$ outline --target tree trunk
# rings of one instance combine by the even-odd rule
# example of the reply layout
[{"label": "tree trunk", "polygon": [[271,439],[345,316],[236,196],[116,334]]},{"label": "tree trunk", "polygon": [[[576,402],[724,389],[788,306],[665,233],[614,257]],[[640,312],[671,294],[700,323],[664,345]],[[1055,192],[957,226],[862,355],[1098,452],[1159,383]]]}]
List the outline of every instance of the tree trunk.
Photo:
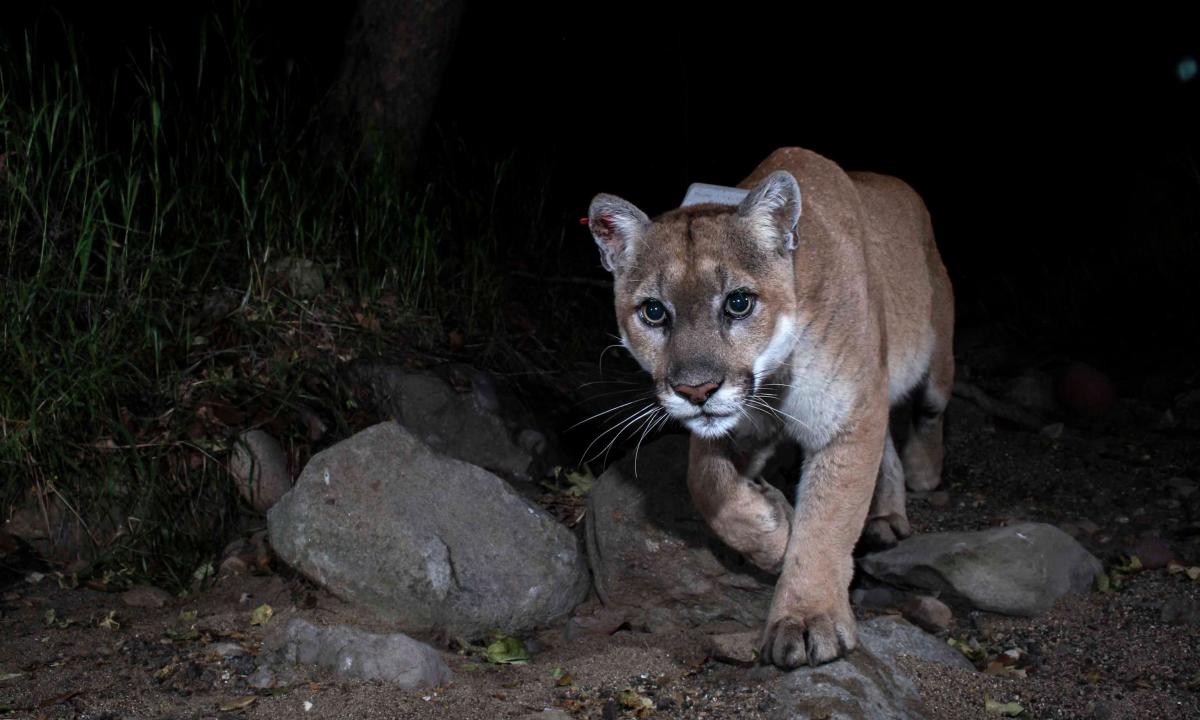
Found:
[{"label": "tree trunk", "polygon": [[405,179],[413,170],[433,111],[439,87],[450,56],[463,11],[464,0],[359,0],[358,8],[348,30],[341,69],[331,97],[334,113],[342,128],[340,133],[344,152],[350,157],[374,161],[381,153]]}]

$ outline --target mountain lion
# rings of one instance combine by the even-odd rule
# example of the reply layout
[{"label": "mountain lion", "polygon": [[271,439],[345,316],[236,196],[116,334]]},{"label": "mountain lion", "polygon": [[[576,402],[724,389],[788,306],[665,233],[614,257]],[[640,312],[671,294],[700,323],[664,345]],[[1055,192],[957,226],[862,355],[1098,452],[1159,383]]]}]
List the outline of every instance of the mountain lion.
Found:
[{"label": "mountain lion", "polygon": [[[950,396],[954,369],[952,350],[953,302],[950,282],[935,246],[929,215],[920,197],[905,183],[885,175],[846,172],[829,160],[805,149],[787,148],[774,151],[739,187],[751,189],[739,205],[687,205],[652,220],[633,205],[612,195],[596,195],[587,218],[605,266],[614,276],[615,309],[623,343],[651,377],[662,408],[692,431],[687,484],[695,505],[722,540],[762,568],[779,574],[764,634],[762,658],[783,668],[828,662],[857,646],[856,624],[847,596],[853,570],[852,550],[860,536],[886,546],[909,534],[904,489],[927,490],[939,485],[942,462],[943,412]],[[793,509],[780,492],[758,478],[777,441],[797,440],[805,452]],[[914,412],[905,444],[898,450],[889,432],[889,408],[911,401]]]}]

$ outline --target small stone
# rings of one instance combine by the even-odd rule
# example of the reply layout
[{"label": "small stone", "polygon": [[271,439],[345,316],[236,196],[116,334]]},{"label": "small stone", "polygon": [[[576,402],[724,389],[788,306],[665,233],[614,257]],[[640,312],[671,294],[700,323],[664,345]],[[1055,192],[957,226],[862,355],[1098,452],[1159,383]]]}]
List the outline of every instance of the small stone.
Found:
[{"label": "small stone", "polygon": [[241,435],[230,458],[230,472],[235,477],[240,494],[256,510],[266,513],[292,486],[286,454],[274,437],[262,430],[252,430]]},{"label": "small stone", "polygon": [[1136,555],[1145,569],[1151,570],[1164,568],[1175,556],[1168,542],[1159,537],[1146,536],[1139,539],[1131,549],[1131,554]]},{"label": "small stone", "polygon": [[953,612],[945,603],[931,596],[913,596],[901,604],[900,608],[905,618],[928,632],[937,633],[947,630],[953,622]]},{"label": "small stone", "polygon": [[525,429],[520,432],[517,437],[517,444],[524,450],[534,456],[540,456],[545,454],[547,443],[547,437],[541,432],[534,429]]},{"label": "small stone", "polygon": [[288,256],[277,259],[268,265],[268,272],[282,280],[291,293],[302,300],[314,297],[322,293],[325,288],[325,283],[322,268],[313,261],[308,259]]},{"label": "small stone", "polygon": [[930,493],[927,499],[930,505],[937,508],[944,508],[950,505],[950,496],[948,492],[944,491],[936,491]]},{"label": "small stone", "polygon": [[146,585],[141,585],[130,588],[121,595],[121,600],[126,606],[140,608],[162,608],[174,598],[171,594],[157,587]]},{"label": "small stone", "polygon": [[1040,434],[1051,439],[1059,439],[1063,436],[1065,429],[1065,425],[1060,422],[1056,422],[1045,426],[1041,429]]},{"label": "small stone", "polygon": [[231,642],[222,642],[213,644],[209,647],[209,651],[223,658],[238,657],[248,655],[248,650],[239,644]]},{"label": "small stone", "polygon": [[564,634],[567,640],[571,641],[584,635],[605,636],[611,635],[627,622],[627,612],[620,609],[603,608],[590,615],[573,616],[567,623],[564,629]]},{"label": "small stone", "polygon": [[240,557],[235,555],[224,558],[221,562],[219,569],[221,575],[238,575],[248,573],[249,567],[246,562]]},{"label": "small stone", "polygon": [[759,646],[762,638],[762,632],[755,630],[711,635],[707,638],[709,655],[718,661],[742,664],[748,664],[753,662],[757,659]]},{"label": "small stone", "polygon": [[277,681],[275,673],[266,665],[260,665],[254,673],[247,678],[247,683],[252,687],[258,689],[266,689],[275,688]]},{"label": "small stone", "polygon": [[1169,490],[1173,496],[1182,500],[1186,499],[1193,495],[1197,489],[1197,484],[1189,479],[1181,477],[1173,477],[1166,482]]},{"label": "small stone", "polygon": [[1185,597],[1177,596],[1168,599],[1163,605],[1160,612],[1160,621],[1170,625],[1186,625],[1195,626],[1200,625],[1200,609],[1196,603]]}]

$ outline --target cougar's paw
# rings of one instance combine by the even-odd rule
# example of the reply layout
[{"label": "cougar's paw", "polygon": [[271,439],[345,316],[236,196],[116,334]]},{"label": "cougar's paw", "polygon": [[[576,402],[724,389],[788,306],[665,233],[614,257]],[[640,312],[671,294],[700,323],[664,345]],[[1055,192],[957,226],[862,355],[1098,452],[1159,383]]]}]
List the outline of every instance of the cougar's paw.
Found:
[{"label": "cougar's paw", "polygon": [[853,616],[848,605],[838,613],[812,615],[806,618],[796,615],[786,615],[768,621],[761,656],[763,660],[788,671],[805,664],[814,666],[835,660],[854,649],[857,644],[857,631]]},{"label": "cougar's paw", "polygon": [[879,550],[891,548],[899,542],[912,534],[911,527],[906,517],[894,514],[868,520],[862,534],[862,543],[868,550]]}]

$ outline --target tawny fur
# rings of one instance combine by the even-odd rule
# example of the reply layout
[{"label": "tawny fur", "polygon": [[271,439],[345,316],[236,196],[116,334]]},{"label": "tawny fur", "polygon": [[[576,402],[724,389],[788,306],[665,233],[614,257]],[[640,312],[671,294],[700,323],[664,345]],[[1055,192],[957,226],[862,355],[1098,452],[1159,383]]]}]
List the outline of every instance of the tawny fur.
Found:
[{"label": "tawny fur", "polygon": [[[942,416],[953,380],[951,285],[935,246],[930,218],[918,194],[896,178],[866,173],[848,174],[831,161],[801,148],[774,151],[741,185],[752,193],[738,206],[701,205],[674,210],[652,220],[620,198],[600,194],[593,201],[588,221],[614,282],[617,319],[625,345],[652,376],[662,406],[693,431],[687,482],[696,507],[725,542],[761,567],[780,574],[764,634],[763,658],[784,668],[829,661],[854,648],[858,637],[847,594],[853,570],[852,551],[861,534],[878,545],[891,545],[910,532],[905,511],[905,486],[926,491],[939,484],[942,460]],[[757,477],[777,441],[790,438],[800,443],[806,455],[793,505]],[[889,410],[901,402],[914,403],[913,421],[903,448],[897,448],[888,433]],[[741,290],[754,296],[753,311],[744,318],[730,314],[726,302]],[[643,309],[652,301],[662,302],[667,318],[660,326],[648,321]]]}]

